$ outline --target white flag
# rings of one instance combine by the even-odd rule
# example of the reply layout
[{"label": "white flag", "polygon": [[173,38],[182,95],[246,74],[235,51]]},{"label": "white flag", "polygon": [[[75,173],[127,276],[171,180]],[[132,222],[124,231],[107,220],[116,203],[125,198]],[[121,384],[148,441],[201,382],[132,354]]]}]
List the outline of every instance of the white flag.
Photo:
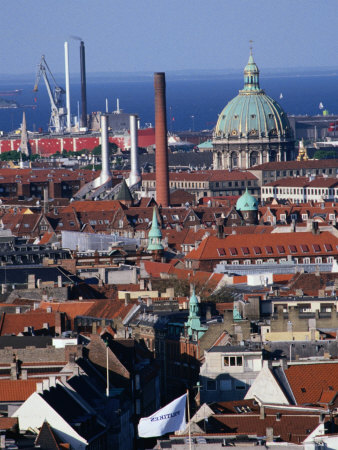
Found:
[{"label": "white flag", "polygon": [[186,427],[185,411],[187,394],[184,395],[176,399],[150,416],[145,418],[141,418],[138,427],[138,431],[139,437],[147,438],[161,436],[167,433],[179,430],[184,430]]}]

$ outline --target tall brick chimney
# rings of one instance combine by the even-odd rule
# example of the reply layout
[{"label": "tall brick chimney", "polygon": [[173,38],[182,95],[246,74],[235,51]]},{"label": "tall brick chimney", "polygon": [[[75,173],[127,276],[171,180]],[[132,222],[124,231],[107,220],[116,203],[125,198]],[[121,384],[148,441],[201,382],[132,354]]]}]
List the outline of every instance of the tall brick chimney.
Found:
[{"label": "tall brick chimney", "polygon": [[166,112],[165,73],[161,72],[154,74],[155,104],[155,137],[156,153],[155,157],[156,169],[156,202],[163,207],[169,206],[169,185],[168,162],[167,130]]}]

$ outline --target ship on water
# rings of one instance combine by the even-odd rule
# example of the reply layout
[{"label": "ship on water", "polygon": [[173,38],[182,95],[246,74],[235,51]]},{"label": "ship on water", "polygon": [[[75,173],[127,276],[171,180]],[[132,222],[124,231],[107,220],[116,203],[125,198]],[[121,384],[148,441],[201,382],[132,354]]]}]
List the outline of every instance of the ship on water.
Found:
[{"label": "ship on water", "polygon": [[0,98],[0,109],[13,109],[19,108],[19,104],[15,101],[13,100],[9,100],[2,98]]}]

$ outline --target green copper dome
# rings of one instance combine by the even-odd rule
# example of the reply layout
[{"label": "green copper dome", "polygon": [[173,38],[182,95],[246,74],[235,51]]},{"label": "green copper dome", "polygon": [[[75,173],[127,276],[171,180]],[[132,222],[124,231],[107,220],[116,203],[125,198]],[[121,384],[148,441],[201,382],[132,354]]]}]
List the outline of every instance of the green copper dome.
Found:
[{"label": "green copper dome", "polygon": [[259,81],[259,70],[255,62],[251,53],[249,59],[244,71],[244,88],[240,90],[238,95],[227,104],[219,116],[215,131],[215,136],[235,139],[240,138],[285,137],[290,136],[290,126],[286,114],[278,103],[270,97],[260,88]]},{"label": "green copper dome", "polygon": [[246,189],[245,193],[237,200],[236,206],[236,210],[239,211],[257,211],[258,209],[258,202],[256,198],[250,194],[249,193],[247,189]]}]

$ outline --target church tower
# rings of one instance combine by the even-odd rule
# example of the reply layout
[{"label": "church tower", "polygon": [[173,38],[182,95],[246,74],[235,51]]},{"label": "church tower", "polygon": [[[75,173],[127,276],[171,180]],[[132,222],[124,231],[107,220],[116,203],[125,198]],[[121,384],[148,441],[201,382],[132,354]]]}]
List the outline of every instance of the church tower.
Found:
[{"label": "church tower", "polygon": [[164,249],[162,244],[161,242],[162,238],[162,234],[158,223],[156,211],[156,210],[155,206],[153,209],[153,213],[152,222],[151,228],[148,234],[148,246],[147,248],[148,252],[155,253],[155,254],[162,253]]},{"label": "church tower", "polygon": [[195,293],[195,290],[193,290],[189,303],[189,314],[187,322],[185,322],[185,327],[187,331],[188,336],[194,340],[200,339],[207,330],[207,328],[201,325],[199,313],[198,299]]},{"label": "church tower", "polygon": [[30,144],[28,138],[27,128],[26,121],[25,112],[23,112],[22,124],[21,129],[21,140],[19,148],[19,151],[29,157],[31,154],[31,149]]}]

